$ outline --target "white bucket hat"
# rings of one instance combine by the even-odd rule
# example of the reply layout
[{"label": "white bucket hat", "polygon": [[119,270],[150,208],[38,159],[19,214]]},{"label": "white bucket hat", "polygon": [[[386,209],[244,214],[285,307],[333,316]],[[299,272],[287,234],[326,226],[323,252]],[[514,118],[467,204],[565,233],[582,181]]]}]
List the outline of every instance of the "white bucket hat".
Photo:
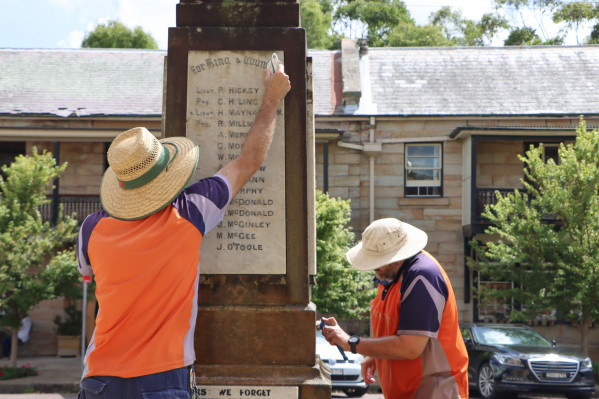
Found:
[{"label": "white bucket hat", "polygon": [[159,140],[145,128],[138,127],[126,131],[117,136],[110,145],[107,154],[109,166],[104,175],[101,183],[100,196],[103,209],[112,217],[123,220],[137,220],[150,215],[170,204],[188,184],[196,168],[199,156],[198,147],[190,140],[184,137],[171,137]]},{"label": "white bucket hat", "polygon": [[362,234],[362,241],[352,248],[346,253],[346,258],[356,269],[364,271],[373,270],[391,263],[406,259],[418,253],[426,246],[428,239],[427,233],[407,223],[402,222],[397,219],[391,218],[385,218],[374,221],[366,228]]}]

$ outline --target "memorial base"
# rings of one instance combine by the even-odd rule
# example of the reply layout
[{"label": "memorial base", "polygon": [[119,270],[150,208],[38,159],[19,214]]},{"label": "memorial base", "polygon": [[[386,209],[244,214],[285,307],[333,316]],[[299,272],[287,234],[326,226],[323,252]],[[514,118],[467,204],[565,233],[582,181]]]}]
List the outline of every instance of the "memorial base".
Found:
[{"label": "memorial base", "polygon": [[[204,395],[199,398],[212,399],[215,392],[221,397],[235,398],[240,397],[255,398],[296,399],[331,399],[331,387],[327,373],[318,364],[312,367],[290,366],[254,366],[242,365],[238,366],[226,365],[218,365],[208,366],[196,364],[196,382],[201,394],[203,391]],[[272,391],[278,391],[276,395]]]},{"label": "memorial base", "polygon": [[[277,397],[283,399],[329,399],[331,395],[330,375],[321,366],[315,354],[315,311],[311,306],[303,307],[298,305],[276,306],[210,306],[202,305],[198,310],[195,345],[197,358],[195,366],[197,383],[200,388],[204,387],[207,396],[199,398],[211,399],[210,392],[222,392],[225,397],[236,398],[235,393],[240,397],[251,398],[255,396],[239,395],[240,392],[257,394],[256,398],[265,397],[265,393],[272,393],[279,389]],[[245,391],[240,387],[249,387]]]}]

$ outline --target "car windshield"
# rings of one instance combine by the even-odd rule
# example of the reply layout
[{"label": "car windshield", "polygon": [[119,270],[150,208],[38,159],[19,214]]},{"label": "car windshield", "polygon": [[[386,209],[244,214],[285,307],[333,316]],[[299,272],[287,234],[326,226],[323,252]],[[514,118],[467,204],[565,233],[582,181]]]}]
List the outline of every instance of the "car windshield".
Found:
[{"label": "car windshield", "polygon": [[496,327],[476,327],[473,332],[477,341],[482,344],[487,345],[512,346],[530,346],[551,347],[552,343],[534,330],[522,328]]}]

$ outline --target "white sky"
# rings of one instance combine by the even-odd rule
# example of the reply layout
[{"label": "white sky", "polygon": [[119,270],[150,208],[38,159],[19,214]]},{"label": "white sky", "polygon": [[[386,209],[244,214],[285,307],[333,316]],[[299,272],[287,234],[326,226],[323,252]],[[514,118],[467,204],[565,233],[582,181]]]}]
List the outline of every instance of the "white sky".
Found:
[{"label": "white sky", "polygon": [[[175,27],[175,7],[179,0],[0,0],[0,48],[79,48],[85,34],[93,29],[97,23],[103,23],[115,18],[130,28],[141,26],[144,31],[149,32],[158,43],[159,49],[168,49],[168,27]],[[430,13],[445,5],[461,11],[465,18],[478,20],[482,14],[492,11],[492,0],[404,0],[417,25],[427,24]],[[566,44],[576,44],[575,35],[570,35]],[[546,26],[550,32],[555,33],[555,29],[551,30],[551,21],[547,21]]]}]

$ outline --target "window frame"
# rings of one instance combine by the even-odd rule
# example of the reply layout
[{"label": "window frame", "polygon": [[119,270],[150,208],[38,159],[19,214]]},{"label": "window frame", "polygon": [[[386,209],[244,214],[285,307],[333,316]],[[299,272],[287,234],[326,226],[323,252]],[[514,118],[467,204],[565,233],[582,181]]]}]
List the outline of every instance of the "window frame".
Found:
[{"label": "window frame", "polygon": [[[412,143],[404,143],[404,198],[439,198],[443,197],[443,171],[444,169],[443,142],[416,142]],[[409,161],[408,150],[409,147],[416,147],[414,146],[427,147],[436,147],[440,150],[438,155],[439,163],[439,167],[415,167],[407,165]],[[439,175],[439,180],[414,180],[408,181],[408,174],[410,170],[419,170],[431,170],[438,171]],[[407,189],[412,189],[415,187],[418,192],[417,194],[409,194]],[[426,191],[433,191],[438,190],[438,193],[427,194]]]}]

